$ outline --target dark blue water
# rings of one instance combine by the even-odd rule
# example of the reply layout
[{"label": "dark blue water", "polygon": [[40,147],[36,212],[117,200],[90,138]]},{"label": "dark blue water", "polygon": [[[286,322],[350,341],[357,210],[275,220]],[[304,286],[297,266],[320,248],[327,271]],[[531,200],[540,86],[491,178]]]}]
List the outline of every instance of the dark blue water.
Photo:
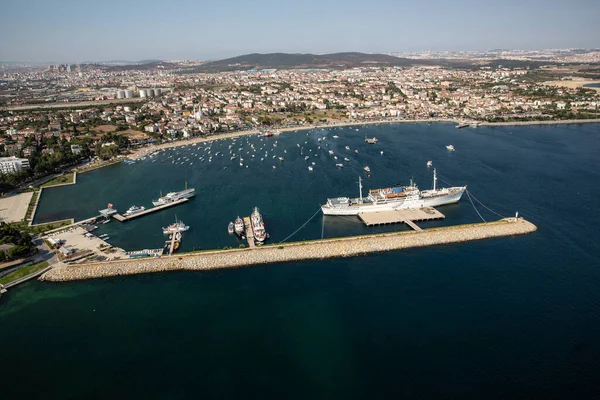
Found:
[{"label": "dark blue water", "polygon": [[596,88],[600,87],[600,83],[593,83],[589,84],[583,85],[585,87],[589,87]]},{"label": "dark blue water", "polygon": [[[478,199],[505,216],[518,211],[540,228],[531,235],[333,260],[281,264],[228,271],[159,274],[60,284],[30,282],[0,299],[0,342],[2,346],[2,394],[10,398],[371,398],[595,398],[599,394],[600,350],[600,253],[597,199],[600,194],[600,124],[460,129],[444,124],[412,124],[338,129],[331,131],[280,135],[276,153],[285,157],[284,164],[255,160],[243,168],[226,157],[192,166],[171,164],[166,151],[155,163],[151,158],[131,166],[121,165],[79,176],[78,185],[45,191],[36,219],[42,221],[67,217],[86,218],[110,201],[123,210],[134,204],[149,205],[150,197],[181,187],[186,179],[200,194],[187,204],[123,224],[114,221],[102,227],[111,237],[111,242],[128,249],[159,246],[163,239],[159,228],[178,216],[193,227],[183,240],[187,249],[238,245],[226,232],[227,222],[259,205],[275,242],[286,237],[308,219],[328,196],[357,193],[356,178],[362,173],[366,189],[406,182],[413,177],[422,188],[431,186],[431,172],[424,164],[431,159],[444,179],[453,184],[467,184]],[[352,219],[324,219],[318,214],[293,240],[329,236],[371,232]],[[467,198],[458,205],[439,208],[448,218],[422,226],[478,221],[478,217]],[[315,170],[310,174],[296,144],[315,150],[317,135],[329,137],[315,161]],[[328,148],[352,160],[343,170],[336,169]],[[364,145],[364,134],[378,136],[380,144]],[[229,140],[213,144],[212,151],[228,151]],[[192,147],[173,151],[180,157],[199,152]],[[276,139],[249,138],[256,147]],[[482,217],[493,220],[497,216],[481,208]],[[373,172],[369,179],[361,169],[367,164]],[[246,138],[237,140],[238,147],[249,148]],[[457,147],[452,154],[444,149],[448,143]],[[360,151],[345,154],[344,145]],[[406,229],[400,225],[381,229]]]}]

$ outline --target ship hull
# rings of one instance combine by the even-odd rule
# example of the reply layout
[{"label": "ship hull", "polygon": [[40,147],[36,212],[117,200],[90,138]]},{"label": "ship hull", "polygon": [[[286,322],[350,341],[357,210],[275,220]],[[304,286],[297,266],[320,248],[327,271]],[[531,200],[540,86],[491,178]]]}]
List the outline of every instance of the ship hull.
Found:
[{"label": "ship hull", "polygon": [[465,190],[464,188],[463,188],[455,193],[429,198],[422,198],[414,200],[407,200],[403,199],[396,201],[392,201],[382,204],[372,204],[364,203],[360,205],[343,206],[331,207],[327,205],[323,205],[321,208],[324,215],[357,215],[362,213],[388,211],[410,209],[440,206],[449,204],[458,203]]}]

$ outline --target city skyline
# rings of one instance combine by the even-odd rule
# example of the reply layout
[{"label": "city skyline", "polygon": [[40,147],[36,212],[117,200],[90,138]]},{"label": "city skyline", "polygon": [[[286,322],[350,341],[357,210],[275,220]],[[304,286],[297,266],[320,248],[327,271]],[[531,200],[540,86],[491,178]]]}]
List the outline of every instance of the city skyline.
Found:
[{"label": "city skyline", "polygon": [[600,12],[600,3],[583,0],[575,1],[576,5],[557,1],[507,2],[498,7],[469,0],[454,5],[435,0],[425,6],[408,3],[381,0],[370,3],[368,8],[357,1],[319,3],[314,0],[308,0],[300,4],[282,4],[268,0],[258,0],[250,4],[235,0],[217,3],[198,3],[186,0],[169,3],[148,4],[135,0],[120,2],[111,0],[102,3],[102,7],[68,0],[60,3],[8,0],[3,8],[7,20],[0,28],[0,34],[7,39],[0,44],[0,62],[96,62],[116,60],[138,61],[148,59],[219,59],[250,53],[330,53],[352,51],[379,53],[422,51],[482,51],[498,49],[595,48],[600,32],[595,16]]}]

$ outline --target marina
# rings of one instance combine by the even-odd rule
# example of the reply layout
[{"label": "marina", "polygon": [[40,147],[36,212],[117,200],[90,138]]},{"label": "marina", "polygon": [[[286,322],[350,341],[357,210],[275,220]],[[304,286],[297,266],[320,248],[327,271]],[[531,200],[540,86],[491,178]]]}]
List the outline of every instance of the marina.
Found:
[{"label": "marina", "polygon": [[[258,204],[269,210],[268,232],[277,242],[302,229],[292,240],[309,240],[361,235],[404,229],[393,225],[405,224],[416,230],[420,220],[432,220],[428,225],[471,223],[478,217],[464,196],[458,206],[465,183],[473,183],[464,174],[464,170],[451,167],[449,154],[444,147],[450,141],[465,148],[464,143],[454,137],[442,136],[436,146],[428,145],[419,150],[423,155],[407,152],[392,131],[393,124],[380,127],[375,125],[356,131],[347,128],[317,129],[269,138],[253,135],[157,152],[133,165],[120,165],[90,173],[97,185],[93,188],[87,174],[82,176],[78,184],[50,190],[44,194],[36,219],[45,216],[44,203],[58,193],[80,192],[73,197],[81,198],[82,208],[91,203],[114,202],[120,207],[108,207],[100,214],[128,224],[103,224],[101,219],[92,225],[103,238],[110,238],[110,243],[128,251],[143,249],[165,248],[163,256],[168,255],[171,249],[180,253],[203,249],[237,248],[242,244],[249,246],[263,243],[252,230],[252,220],[239,224],[230,219]],[[154,212],[179,204],[178,213],[194,227],[208,227],[185,234],[186,239],[172,244],[158,232],[160,228],[172,223],[174,214]],[[168,201],[179,193],[194,196],[193,188],[158,196],[159,188],[168,187],[174,173],[207,195],[203,202]],[[422,213],[418,215],[387,211],[430,207],[429,203],[441,214],[434,216]],[[443,172],[443,188],[436,188],[434,167],[426,168],[427,160],[433,160]],[[386,157],[381,157],[381,148],[365,143],[365,133],[367,138],[377,138],[386,145]],[[412,177],[426,185],[423,191],[412,184],[396,184]],[[356,193],[357,177],[364,182],[366,194]],[[306,221],[320,203],[322,212],[310,221]],[[108,182],[121,188],[117,199]],[[83,218],[93,214],[86,212],[68,217]],[[148,207],[148,199],[165,204]],[[348,205],[332,196],[347,196]],[[339,218],[322,217],[326,215],[343,215]],[[325,207],[328,196],[333,207]],[[63,200],[60,204],[69,208],[69,202]],[[233,222],[233,234],[229,225],[225,228],[229,221]],[[244,169],[236,168],[243,159]],[[284,163],[279,163],[278,157],[286,158]],[[404,129],[410,125],[399,125],[398,129]],[[218,234],[211,228],[220,226]],[[358,214],[377,214],[372,217]],[[427,125],[413,125],[419,129]],[[456,185],[447,185],[448,179]],[[129,216],[123,212],[130,208]],[[245,194],[232,201],[240,193]]]}]

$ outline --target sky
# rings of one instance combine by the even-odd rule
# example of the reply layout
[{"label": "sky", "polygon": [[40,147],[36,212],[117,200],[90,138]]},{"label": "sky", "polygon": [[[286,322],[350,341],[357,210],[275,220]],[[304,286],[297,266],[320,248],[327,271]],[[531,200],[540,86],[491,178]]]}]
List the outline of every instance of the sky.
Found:
[{"label": "sky", "polygon": [[216,59],[251,53],[287,52],[292,53],[327,53],[348,51],[379,52],[486,50],[497,49],[584,48],[600,47],[600,0],[411,0],[332,0],[174,0],[170,1],[140,0],[1,0],[0,5],[0,61],[23,62],[73,62],[123,60],[136,61],[150,59],[174,60],[179,59]]}]

